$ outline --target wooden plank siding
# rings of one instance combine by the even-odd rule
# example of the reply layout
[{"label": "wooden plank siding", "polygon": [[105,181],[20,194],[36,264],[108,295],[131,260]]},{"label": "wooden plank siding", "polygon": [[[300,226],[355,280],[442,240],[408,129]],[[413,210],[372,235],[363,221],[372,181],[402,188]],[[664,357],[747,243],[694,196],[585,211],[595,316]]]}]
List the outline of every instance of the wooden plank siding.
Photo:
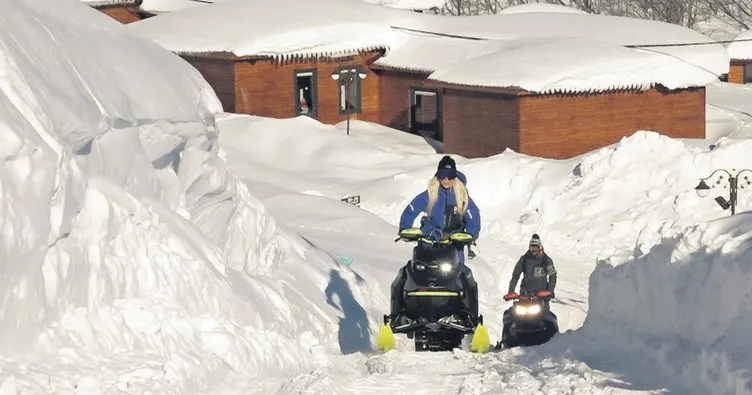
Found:
[{"label": "wooden plank siding", "polygon": [[406,131],[410,131],[410,113],[411,107],[410,88],[420,88],[427,77],[429,73],[396,71],[386,70],[378,70],[375,72],[379,75],[380,87],[379,108],[380,106],[380,124],[400,130]]},{"label": "wooden plank siding", "polygon": [[349,58],[331,59],[303,62],[299,61],[280,63],[269,60],[256,60],[240,61],[235,63],[235,112],[278,118],[288,118],[296,116],[295,109],[296,93],[294,89],[295,71],[316,70],[317,104],[317,119],[323,123],[332,124],[348,119],[346,114],[339,114],[339,83],[331,79],[331,74],[340,67],[354,66],[367,75],[366,79],[361,81],[361,113],[350,114],[350,118],[379,123],[380,119],[379,106],[379,75],[367,68],[366,62],[374,54],[364,54]]},{"label": "wooden plank siding", "polygon": [[126,24],[138,21],[142,19],[139,13],[141,8],[135,4],[114,4],[112,5],[106,5],[94,7],[96,9],[121,23]]},{"label": "wooden plank siding", "polygon": [[752,61],[741,61],[731,60],[728,76],[728,82],[730,83],[745,84],[744,79],[745,75],[744,72],[745,64],[752,63]]},{"label": "wooden plank siding", "polygon": [[654,131],[673,138],[705,138],[705,88],[692,88],[672,91],[657,89],[645,91],[618,91],[593,94],[524,96],[520,98],[520,149],[524,154],[556,159],[570,158],[598,148],[618,143],[622,137],[629,136],[640,130]]},{"label": "wooden plank siding", "polygon": [[448,88],[441,90],[440,102],[442,103],[441,120],[445,152],[457,154],[469,158],[482,157],[494,155],[504,151],[507,147],[518,152],[520,139],[519,122],[520,118],[519,97],[512,95],[486,92],[482,93]]},{"label": "wooden plank siding", "polygon": [[382,124],[403,131],[410,131],[411,89],[437,90],[439,123],[445,151],[470,158],[491,156],[502,152],[507,148],[524,154],[557,159],[569,158],[617,142],[639,130],[652,130],[674,138],[705,138],[705,88],[694,88],[670,91],[660,88],[645,91],[629,90],[600,93],[538,95],[515,88],[484,88],[456,85],[427,80],[428,74],[379,68],[370,69],[369,65],[381,53],[373,52],[347,58],[277,62],[270,59],[239,59],[232,56],[180,55],[197,68],[214,89],[221,101],[225,111],[278,118],[296,117],[295,72],[315,70],[316,76],[316,119],[329,125],[346,120],[347,114],[339,114],[339,83],[331,79],[332,72],[342,67],[356,67],[368,77],[361,81],[361,113],[351,114],[350,118]]},{"label": "wooden plank siding", "polygon": [[235,89],[235,62],[230,60],[222,59],[186,54],[181,54],[180,56],[198,70],[214,90],[222,105],[225,112],[236,112]]},{"label": "wooden plank siding", "polygon": [[524,154],[554,159],[567,159],[617,142],[623,137],[629,136],[640,130],[651,130],[673,138],[705,138],[705,88],[694,88],[671,91],[660,89],[652,89],[648,91],[618,91],[594,94],[544,95],[517,95],[487,92],[481,93],[466,89],[442,88],[442,125],[445,151],[471,158],[485,157],[500,153],[507,147]]}]

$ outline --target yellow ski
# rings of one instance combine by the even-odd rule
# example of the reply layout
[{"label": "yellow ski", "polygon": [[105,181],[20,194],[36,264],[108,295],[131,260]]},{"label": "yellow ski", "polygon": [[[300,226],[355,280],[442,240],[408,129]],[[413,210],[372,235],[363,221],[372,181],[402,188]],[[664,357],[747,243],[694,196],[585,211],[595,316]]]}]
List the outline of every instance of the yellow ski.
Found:
[{"label": "yellow ski", "polygon": [[490,338],[487,330],[483,324],[479,323],[475,329],[471,343],[471,351],[478,353],[485,353],[489,351],[491,346],[490,342]]},{"label": "yellow ski", "polygon": [[380,329],[377,338],[377,348],[384,351],[388,351],[394,348],[396,343],[396,340],[391,328],[388,324],[383,324]]}]

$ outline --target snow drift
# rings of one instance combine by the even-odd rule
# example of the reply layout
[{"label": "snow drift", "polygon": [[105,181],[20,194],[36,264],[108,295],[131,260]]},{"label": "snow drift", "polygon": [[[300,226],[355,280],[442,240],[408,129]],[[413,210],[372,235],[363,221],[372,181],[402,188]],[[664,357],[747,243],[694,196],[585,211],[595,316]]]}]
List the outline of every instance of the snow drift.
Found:
[{"label": "snow drift", "polygon": [[[184,394],[213,385],[215,375],[263,375],[265,370],[305,366],[311,350],[337,320],[321,311],[326,301],[312,301],[292,290],[296,280],[281,270],[282,281],[262,277],[285,263],[323,256],[333,266],[329,256],[301,248],[302,241],[277,229],[274,221],[241,180],[227,170],[219,156],[214,113],[223,111],[219,101],[202,76],[185,61],[149,41],[135,36],[113,19],[76,1],[5,0],[0,22],[0,120],[0,286],[0,341],[3,395],[22,390],[38,393],[73,390],[97,392],[129,390]],[[327,266],[307,274],[314,287],[326,287]],[[294,316],[313,316],[300,328],[289,324]],[[306,276],[306,268],[293,271]]]},{"label": "snow drift", "polygon": [[691,227],[677,236],[665,240],[648,251],[621,265],[613,265],[607,261],[601,262],[592,274],[590,291],[589,314],[583,326],[583,332],[615,339],[639,339],[658,347],[664,356],[661,366],[669,370],[668,374],[681,377],[682,381],[696,384],[699,393],[736,394],[752,392],[751,348],[748,339],[748,329],[752,321],[752,288],[749,277],[752,267],[752,213],[743,213],[738,215]]}]

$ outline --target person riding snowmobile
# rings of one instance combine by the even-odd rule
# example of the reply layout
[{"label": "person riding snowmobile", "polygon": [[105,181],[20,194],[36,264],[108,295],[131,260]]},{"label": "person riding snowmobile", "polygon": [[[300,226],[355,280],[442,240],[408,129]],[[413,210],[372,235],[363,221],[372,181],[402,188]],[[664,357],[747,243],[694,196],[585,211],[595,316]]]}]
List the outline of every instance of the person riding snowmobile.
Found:
[{"label": "person riding snowmobile", "polygon": [[[465,186],[466,180],[465,175],[457,171],[455,162],[448,154],[440,160],[435,175],[429,182],[427,190],[420,193],[406,206],[401,215],[399,227],[400,231],[412,227],[417,216],[422,212],[427,213],[421,220],[421,229],[424,236],[433,240],[438,240],[457,231],[464,231],[472,235],[473,239],[477,240],[481,229],[481,221],[479,209],[469,195]],[[402,310],[404,303],[402,296],[402,290],[406,280],[405,265],[398,273],[392,284],[392,314]],[[478,310],[477,284],[472,276],[472,272],[467,266],[463,266],[463,275],[469,297],[469,303],[468,310],[477,316]],[[460,262],[465,263],[464,247],[458,247],[457,252]]]},{"label": "person riding snowmobile", "polygon": [[[557,279],[557,273],[552,259],[544,252],[541,240],[538,234],[533,234],[530,240],[528,251],[520,257],[514,268],[510,282],[508,292],[503,298],[507,301],[524,296],[536,296],[542,300],[544,311],[542,318],[546,329],[543,333],[551,336],[559,330],[556,315],[550,311],[549,300],[553,298]],[[503,325],[501,342],[495,348],[500,349],[504,344],[509,345],[515,343],[512,332],[512,326],[515,320],[512,313],[513,306],[503,312]],[[519,295],[514,292],[519,278],[524,273]]]},{"label": "person riding snowmobile", "polygon": [[557,279],[557,273],[552,259],[544,251],[539,234],[533,234],[529,243],[529,248],[527,252],[520,257],[513,270],[512,277],[509,284],[508,293],[504,296],[504,300],[516,299],[519,295],[514,292],[520,275],[524,274],[520,288],[520,295],[528,296],[533,295],[543,298],[553,298]]}]

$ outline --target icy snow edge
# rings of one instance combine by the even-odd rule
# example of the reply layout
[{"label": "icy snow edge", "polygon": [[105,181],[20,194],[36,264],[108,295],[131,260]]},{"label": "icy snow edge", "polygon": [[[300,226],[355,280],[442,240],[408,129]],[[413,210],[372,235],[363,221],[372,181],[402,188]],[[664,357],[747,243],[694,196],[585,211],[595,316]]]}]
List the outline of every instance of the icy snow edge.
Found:
[{"label": "icy snow edge", "polygon": [[670,55],[650,50],[634,49],[600,41],[580,38],[540,39],[511,40],[505,49],[453,64],[437,70],[429,76],[429,80],[467,86],[520,88],[530,92],[545,93],[597,92],[620,89],[633,89],[646,90],[659,85],[672,89],[707,86],[719,77],[716,72]]},{"label": "icy snow edge", "polygon": [[743,214],[692,227],[676,237],[665,240],[647,253],[623,264],[615,266],[607,261],[599,263],[591,276],[588,316],[584,323],[582,330],[594,337],[606,339],[622,338],[662,345],[658,351],[663,354],[662,365],[684,381],[699,386],[698,393],[733,394],[749,393],[752,389],[752,348],[748,340],[748,329],[752,322],[752,284],[748,278],[752,268],[752,212]]}]

